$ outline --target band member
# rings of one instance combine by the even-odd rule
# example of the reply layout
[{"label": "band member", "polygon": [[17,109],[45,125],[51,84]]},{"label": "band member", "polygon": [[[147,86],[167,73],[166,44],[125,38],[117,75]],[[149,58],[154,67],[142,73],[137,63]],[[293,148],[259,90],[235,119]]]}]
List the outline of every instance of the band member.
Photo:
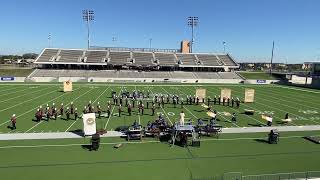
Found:
[{"label": "band member", "polygon": [[230,106],[230,98],[228,96],[227,101],[227,105]]},{"label": "band member", "polygon": [[214,99],[214,105],[216,105],[217,99],[215,94]]},{"label": "band member", "polygon": [[285,115],[285,119],[289,119],[289,114],[287,112]]},{"label": "band member", "polygon": [[141,114],[144,115],[144,104],[141,104]]},{"label": "band member", "polygon": [[125,105],[128,106],[128,99],[126,95],[125,100]]},{"label": "band member", "polygon": [[90,100],[87,106],[88,108],[89,113],[92,113],[93,111],[93,107],[91,101],[92,100]]},{"label": "band member", "polygon": [[149,102],[147,101],[146,105],[147,103],[147,110],[149,107]]},{"label": "band member", "polygon": [[[161,104],[164,109],[164,105],[165,103],[164,103],[164,99],[163,98],[161,99]],[[162,96],[163,97],[163,96]]]},{"label": "band member", "polygon": [[61,103],[60,110],[60,115],[63,116],[64,112],[64,107],[63,103]]},{"label": "band member", "polygon": [[271,115],[268,115],[267,118],[267,126],[272,126],[272,123],[273,119]]},{"label": "band member", "polygon": [[70,118],[70,110],[68,106],[65,112],[66,114],[66,120],[68,121]]},{"label": "band member", "polygon": [[53,115],[55,120],[57,120],[58,112],[57,114],[57,110],[58,109],[54,108]]},{"label": "band member", "polygon": [[223,97],[223,106],[225,106],[225,103],[226,99],[227,98]]},{"label": "band member", "polygon": [[231,106],[234,107],[234,100],[232,96],[231,102]]},{"label": "band member", "polygon": [[238,109],[240,105],[240,101],[239,98],[237,98],[236,102],[236,106]]},{"label": "band member", "polygon": [[192,96],[190,94],[189,99],[189,103],[191,106],[192,102]]},{"label": "band member", "polygon": [[116,105],[116,95],[114,93],[112,97],[113,99],[113,104]]},{"label": "band member", "polygon": [[194,94],[193,99],[193,104],[197,103],[196,102],[196,98]]},{"label": "band member", "polygon": [[186,100],[186,104],[189,104],[189,96],[187,94]]},{"label": "band member", "polygon": [[156,115],[155,114],[155,104],[153,102],[152,107],[152,116]]},{"label": "band member", "polygon": [[73,114],[74,112],[74,105],[72,101],[70,104],[70,113]]},{"label": "band member", "polygon": [[83,114],[86,114],[87,112],[87,107],[85,106],[84,105]]},{"label": "band member", "polygon": [[76,107],[74,110],[74,120],[77,120],[78,118],[78,112]]},{"label": "band member", "polygon": [[173,101],[174,108],[176,108],[176,103],[177,105],[176,98],[174,96]]},{"label": "band member", "polygon": [[115,96],[115,105],[118,105],[118,96]]},{"label": "band member", "polygon": [[51,113],[50,115],[50,108],[48,106],[46,109],[46,113],[45,111],[47,121],[49,121]]},{"label": "band member", "polygon": [[102,117],[101,116],[101,105],[100,107],[99,103],[98,101],[97,110],[98,114],[98,118]]},{"label": "band member", "polygon": [[15,114],[13,114],[11,118],[11,125],[12,123],[11,129],[13,129],[11,130],[16,129],[16,121],[17,119]]},{"label": "band member", "polygon": [[119,97],[119,102],[121,106],[123,105],[123,101],[122,97]]},{"label": "band member", "polygon": [[53,101],[51,109],[53,109],[51,110],[55,109],[55,103]]},{"label": "band member", "polygon": [[196,100],[196,104],[199,105],[199,97],[197,95]]},{"label": "band member", "polygon": [[121,107],[121,103],[118,108],[119,116],[120,118],[121,114],[121,110],[122,111]]},{"label": "band member", "polygon": [[181,106],[181,110],[183,107],[183,103],[184,105],[183,98],[181,96],[181,103],[180,101]]},{"label": "band member", "polygon": [[40,108],[39,110],[38,108],[35,114],[35,117],[37,122],[40,122],[41,118]]},{"label": "band member", "polygon": [[43,109],[41,105],[40,104],[39,109],[41,117],[42,119],[43,115]]},{"label": "band member", "polygon": [[167,94],[166,99],[167,102],[165,103],[169,104],[170,102],[170,98],[169,94]]},{"label": "band member", "polygon": [[131,104],[128,104],[127,108],[128,106],[128,113],[130,117],[132,112],[132,108]]},{"label": "band member", "polygon": [[111,104],[108,104],[107,109],[107,114],[108,114],[107,118],[111,117],[110,116],[111,110]]},{"label": "band member", "polygon": [[135,98],[133,98],[132,101],[132,106],[134,109],[135,105]]},{"label": "band member", "polygon": [[221,102],[221,98],[219,94],[218,99],[218,103],[220,106]]},{"label": "band member", "polygon": [[233,112],[231,121],[235,122],[235,124],[237,120],[236,117],[236,113],[234,113]]},{"label": "band member", "polygon": [[210,96],[208,96],[207,101],[207,105],[210,106],[211,100]]}]

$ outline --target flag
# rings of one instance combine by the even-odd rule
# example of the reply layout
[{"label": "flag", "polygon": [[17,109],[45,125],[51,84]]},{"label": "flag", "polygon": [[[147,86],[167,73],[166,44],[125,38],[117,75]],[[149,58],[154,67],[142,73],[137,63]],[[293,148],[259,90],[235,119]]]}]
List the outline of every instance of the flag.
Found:
[{"label": "flag", "polygon": [[82,115],[83,120],[84,128],[83,126],[84,135],[91,135],[96,134],[96,128],[95,113],[86,113],[88,114],[83,114],[83,117]]}]

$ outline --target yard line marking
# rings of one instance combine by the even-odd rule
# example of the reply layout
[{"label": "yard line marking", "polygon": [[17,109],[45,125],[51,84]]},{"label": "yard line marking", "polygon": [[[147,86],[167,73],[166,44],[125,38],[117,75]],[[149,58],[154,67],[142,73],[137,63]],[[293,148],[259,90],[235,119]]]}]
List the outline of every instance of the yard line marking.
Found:
[{"label": "yard line marking", "polygon": [[[92,102],[94,103],[107,91],[110,87],[109,85],[108,88],[107,88]],[[78,121],[74,121],[65,131],[66,132]],[[85,92],[85,94],[86,94],[86,93]],[[83,93],[83,95],[84,95],[84,94]],[[74,99],[74,101],[75,101],[75,100]]]},{"label": "yard line marking", "polygon": [[[23,133],[25,133],[29,132],[31,130],[44,122],[45,121],[40,121],[42,122],[37,123],[29,129],[28,130]],[[35,133],[35,131],[32,132]]]},{"label": "yard line marking", "polygon": [[[16,89],[18,87],[13,87],[13,88],[1,90],[0,92],[12,90],[12,89]],[[27,89],[28,89],[28,88],[27,87]]]},{"label": "yard line marking", "polygon": [[29,90],[29,88],[25,88],[17,91],[14,91],[9,93],[3,94],[0,95],[0,97],[3,96],[5,96],[16,93],[23,91]]},{"label": "yard line marking", "polygon": [[25,103],[39,98],[46,95],[51,94],[57,91],[55,88],[54,90],[50,92],[36,97],[28,100],[26,101],[24,101],[20,103],[7,108],[0,110],[0,112],[2,112],[15,107]]},{"label": "yard line marking", "polygon": [[[112,115],[113,117],[113,113],[115,106],[116,108],[116,103],[113,107],[108,119],[106,124],[104,128],[105,129],[106,129],[111,117]],[[121,91],[120,89],[119,92],[118,96],[120,96],[121,92],[123,88],[123,84],[121,87]]]},{"label": "yard line marking", "polygon": [[[74,146],[89,145],[87,144],[81,144],[77,143],[79,144],[52,144],[34,145],[25,145],[7,146],[0,146],[0,149],[23,148],[32,148],[51,147],[67,147]],[[268,137],[247,137],[245,138],[221,138],[215,139],[217,138],[207,139],[201,139],[199,140],[204,142],[207,141],[232,141],[243,140],[247,140],[264,139]],[[106,145],[113,145],[121,143],[124,144],[142,144],[157,143],[161,143],[161,141],[157,141],[152,140],[148,141],[122,141],[118,142],[102,143],[99,144]],[[302,138],[306,136],[281,136],[281,139],[287,139]],[[314,136],[318,136],[320,135],[316,135]]]},{"label": "yard line marking", "polygon": [[[174,125],[170,119],[166,112],[162,106],[160,106],[163,111],[165,115],[168,119],[172,126],[173,125]],[[154,95],[153,91],[150,89],[149,89],[153,95]]]},{"label": "yard line marking", "polygon": [[23,95],[13,97],[2,101],[0,101],[0,103],[3,102],[5,102],[13,99],[18,98],[22,96],[24,96],[36,93],[37,92],[45,90],[50,88],[51,87],[46,87],[48,88],[38,90],[36,91],[30,92],[32,93],[22,94]]},{"label": "yard line marking", "polygon": [[300,91],[308,92],[313,93],[320,94],[320,92],[318,91],[312,91],[298,88],[287,87],[281,86],[276,86],[274,87],[289,89]]},{"label": "yard line marking", "polygon": [[[24,115],[25,114],[26,114],[32,111],[33,110],[37,109],[38,107],[37,105],[35,108],[31,109],[30,110],[25,112],[22,114],[21,114],[18,116],[16,117],[18,118]],[[56,99],[57,99],[67,94],[65,94],[65,93],[47,102],[42,104],[43,105],[47,104],[55,100]],[[9,122],[11,120],[9,120],[5,122],[1,124],[0,123],[0,127],[5,124]],[[75,91],[77,90],[80,89],[80,87],[74,90]]]},{"label": "yard line marking", "polygon": [[[300,106],[304,106],[312,109],[318,109],[316,110],[320,109],[320,108],[313,107],[305,104],[307,102],[302,100],[301,101],[298,97],[297,99],[296,96],[288,94],[286,94],[286,96],[283,96],[280,92],[275,90],[276,91],[271,91],[272,93],[277,94],[282,97],[280,98],[275,98],[278,100],[282,101],[296,104]],[[264,90],[260,89],[259,92],[260,90],[259,94],[260,93],[268,95]],[[291,98],[295,98],[295,100],[293,101],[289,101],[284,99],[291,99]],[[313,104],[312,102],[307,101],[311,106],[311,102]],[[288,96],[289,98],[285,97]],[[261,92],[262,90],[264,92]],[[304,103],[301,103],[302,101]],[[271,97],[274,98],[276,97]],[[304,98],[306,99],[305,96]],[[309,97],[308,99],[310,100]],[[300,103],[298,103],[299,101]]]}]

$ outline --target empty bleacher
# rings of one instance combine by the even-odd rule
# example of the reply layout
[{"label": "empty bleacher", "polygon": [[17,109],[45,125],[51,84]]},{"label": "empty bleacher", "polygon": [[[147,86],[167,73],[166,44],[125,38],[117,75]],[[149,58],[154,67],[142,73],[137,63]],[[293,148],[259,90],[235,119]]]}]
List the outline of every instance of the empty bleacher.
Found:
[{"label": "empty bleacher", "polygon": [[47,62],[52,61],[54,56],[56,56],[59,50],[57,49],[45,49],[44,51],[38,59],[37,61],[40,62]]},{"label": "empty bleacher", "polygon": [[85,53],[86,58],[86,62],[89,63],[105,63],[107,59],[107,51],[86,51],[86,55]]},{"label": "empty bleacher", "polygon": [[56,60],[56,61],[65,62],[72,62],[76,63],[81,61],[81,57],[82,57],[84,51],[82,50],[61,50],[61,51],[58,56]]},{"label": "empty bleacher", "polygon": [[200,61],[201,61],[204,66],[221,66],[221,64],[216,56],[217,55],[203,54],[198,54],[197,56]]},{"label": "empty bleacher", "polygon": [[180,64],[185,65],[197,65],[197,60],[194,54],[177,54],[178,61],[179,61],[183,62]]},{"label": "empty bleacher", "polygon": [[155,59],[159,61],[159,65],[170,66],[172,66],[176,64],[176,59],[173,53],[154,53],[155,55]]},{"label": "empty bleacher", "polygon": [[153,65],[154,57],[153,58],[153,53],[146,53],[138,52],[134,52],[133,55],[133,59],[135,60],[134,64],[139,65],[146,65],[144,66],[148,65],[147,66]]},{"label": "empty bleacher", "polygon": [[225,64],[223,65],[230,66],[236,66],[237,64],[231,59],[229,55],[218,55],[219,59]]},{"label": "empty bleacher", "polygon": [[221,79],[221,77],[217,74],[219,73],[213,72],[194,72],[195,76],[199,79]]},{"label": "empty bleacher", "polygon": [[113,64],[118,65],[129,64],[130,58],[131,60],[131,56],[130,52],[110,52],[109,56],[110,60],[110,63]]},{"label": "empty bleacher", "polygon": [[218,74],[221,78],[222,79],[242,79],[239,75],[234,72],[218,72]]}]

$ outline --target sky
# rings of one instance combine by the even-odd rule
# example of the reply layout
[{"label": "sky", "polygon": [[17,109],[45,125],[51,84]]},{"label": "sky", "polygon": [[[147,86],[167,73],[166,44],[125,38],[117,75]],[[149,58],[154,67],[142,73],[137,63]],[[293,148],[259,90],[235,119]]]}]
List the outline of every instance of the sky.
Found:
[{"label": "sky", "polygon": [[[49,46],[48,35],[51,34],[51,47],[60,48],[87,48],[87,29],[82,17],[82,10],[86,9],[95,10],[95,20],[90,24],[91,30],[91,45],[98,46],[136,47],[140,48],[149,47],[152,38],[152,48],[166,48],[179,49],[181,40],[191,39],[191,28],[187,26],[187,16],[199,16],[199,25],[195,29],[194,52],[202,52],[219,53],[223,52],[223,42],[226,42],[226,51],[230,54],[239,62],[269,62],[271,57],[272,44],[275,40],[274,61],[282,63],[300,63],[308,61],[320,61],[320,0],[314,0],[20,0],[19,0],[0,0],[0,8],[0,54],[21,54],[29,52],[40,53],[42,49]],[[116,41],[111,40],[115,37]]]}]

